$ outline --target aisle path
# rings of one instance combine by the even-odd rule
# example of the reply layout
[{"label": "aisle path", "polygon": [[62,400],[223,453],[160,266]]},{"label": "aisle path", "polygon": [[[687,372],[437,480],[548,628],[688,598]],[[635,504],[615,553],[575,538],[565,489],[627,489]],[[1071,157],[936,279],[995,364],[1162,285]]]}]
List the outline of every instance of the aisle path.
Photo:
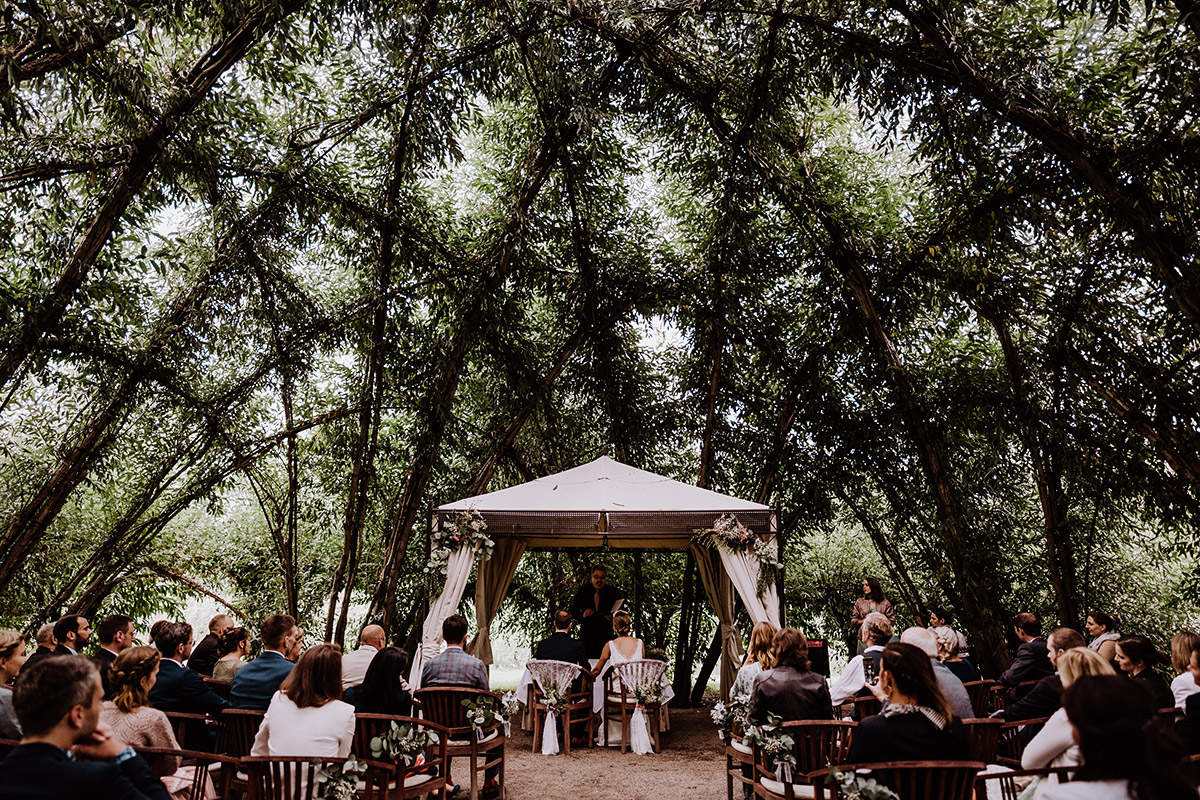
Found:
[{"label": "aisle path", "polygon": [[516,730],[506,749],[506,780],[509,800],[554,800],[561,798],[588,800],[722,800],[727,792],[723,773],[724,756],[707,708],[672,711],[672,731],[663,734],[661,753],[643,756],[620,752],[620,748],[586,748],[572,751],[571,756],[544,756],[532,753],[532,736]]}]

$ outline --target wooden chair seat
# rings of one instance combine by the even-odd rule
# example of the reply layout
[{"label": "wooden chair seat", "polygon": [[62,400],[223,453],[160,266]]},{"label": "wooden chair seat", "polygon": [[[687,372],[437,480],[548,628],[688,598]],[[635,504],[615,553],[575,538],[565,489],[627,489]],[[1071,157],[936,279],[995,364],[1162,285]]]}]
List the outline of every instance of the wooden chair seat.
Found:
[{"label": "wooden chair seat", "polygon": [[449,730],[429,720],[400,716],[362,713],[356,715],[356,727],[352,751],[362,757],[375,760],[370,746],[371,740],[384,734],[390,729],[393,722],[399,726],[409,725],[438,736],[438,743],[424,751],[425,761],[419,768],[405,768],[400,764],[393,765],[402,778],[399,782],[393,775],[385,790],[387,800],[401,800],[436,793],[444,795],[447,785],[449,763],[447,756],[450,734]]}]

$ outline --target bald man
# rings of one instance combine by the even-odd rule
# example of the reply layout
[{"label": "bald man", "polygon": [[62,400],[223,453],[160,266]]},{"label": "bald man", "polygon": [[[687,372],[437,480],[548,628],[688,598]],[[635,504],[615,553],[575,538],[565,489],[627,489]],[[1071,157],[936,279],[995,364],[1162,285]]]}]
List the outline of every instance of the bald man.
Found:
[{"label": "bald man", "polygon": [[342,673],[342,684],[343,690],[362,684],[369,666],[378,651],[386,646],[386,636],[383,628],[378,625],[372,624],[365,626],[360,635],[360,645],[358,649],[343,656]]}]

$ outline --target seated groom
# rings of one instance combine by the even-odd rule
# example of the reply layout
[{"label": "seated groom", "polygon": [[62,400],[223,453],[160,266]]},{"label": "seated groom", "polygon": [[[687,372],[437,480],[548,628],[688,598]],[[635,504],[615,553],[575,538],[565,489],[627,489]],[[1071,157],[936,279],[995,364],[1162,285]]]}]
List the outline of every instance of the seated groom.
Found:
[{"label": "seated groom", "polygon": [[21,674],[13,695],[14,710],[25,734],[20,743],[0,764],[0,800],[31,800],[35,798],[88,798],[92,800],[170,800],[170,794],[146,763],[130,747],[113,736],[108,726],[99,722],[103,690],[95,664],[82,656],[46,658]]},{"label": "seated groom", "polygon": [[236,672],[231,685],[231,701],[234,708],[244,709],[267,710],[272,698],[284,680],[291,672],[301,651],[302,632],[297,626],[294,618],[289,615],[271,615],[264,620],[261,629],[261,639],[265,648],[261,654]]},{"label": "seated groom", "polygon": [[585,647],[581,641],[571,636],[570,629],[572,617],[569,611],[559,610],[554,614],[554,633],[549,637],[541,641],[535,649],[534,657],[539,660],[555,660],[577,664],[585,670],[590,670],[590,664]]}]

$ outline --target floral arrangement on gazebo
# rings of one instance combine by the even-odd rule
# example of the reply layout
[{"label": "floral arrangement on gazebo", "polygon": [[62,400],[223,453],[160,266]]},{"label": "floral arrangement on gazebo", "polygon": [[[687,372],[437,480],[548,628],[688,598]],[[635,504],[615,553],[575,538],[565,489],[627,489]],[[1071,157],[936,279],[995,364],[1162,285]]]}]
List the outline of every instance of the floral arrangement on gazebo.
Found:
[{"label": "floral arrangement on gazebo", "polygon": [[495,542],[484,532],[489,526],[479,512],[473,508],[459,513],[435,527],[431,534],[431,554],[426,570],[427,574],[445,577],[447,573],[449,560],[452,553],[465,544],[478,547],[478,559],[487,561],[491,556]]},{"label": "floral arrangement on gazebo", "polygon": [[694,530],[693,539],[696,543],[709,548],[724,549],[730,552],[744,552],[753,555],[759,564],[758,587],[760,593],[768,586],[774,582],[779,565],[776,544],[756,535],[739,521],[735,514],[724,514],[716,519],[711,528]]}]

